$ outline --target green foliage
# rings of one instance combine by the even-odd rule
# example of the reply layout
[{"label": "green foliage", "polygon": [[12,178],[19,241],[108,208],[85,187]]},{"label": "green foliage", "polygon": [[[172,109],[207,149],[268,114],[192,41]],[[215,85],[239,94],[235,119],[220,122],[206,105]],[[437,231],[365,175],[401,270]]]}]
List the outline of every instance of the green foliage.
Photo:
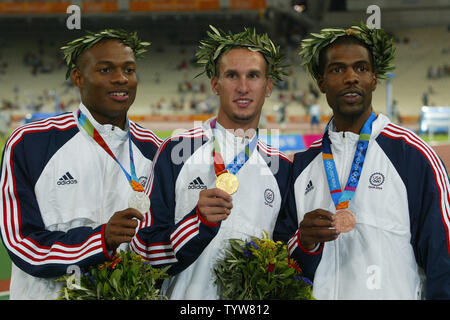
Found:
[{"label": "green foliage", "polygon": [[288,74],[285,70],[286,66],[281,65],[284,57],[280,52],[280,47],[275,45],[270,39],[267,34],[257,34],[255,29],[245,28],[243,32],[235,34],[229,32],[226,34],[222,31],[210,25],[212,32],[207,31],[207,38],[200,42],[199,50],[196,52],[197,62],[200,66],[204,67],[204,71],[197,76],[205,73],[210,78],[217,76],[216,63],[218,58],[223,54],[236,47],[245,47],[252,51],[261,53],[267,61],[268,67],[268,76],[276,81],[282,81],[282,77]]},{"label": "green foliage", "polygon": [[77,58],[85,51],[93,47],[93,46],[101,41],[108,39],[117,39],[133,50],[136,59],[141,58],[146,51],[145,47],[150,45],[150,42],[144,42],[140,41],[136,32],[130,33],[122,29],[106,29],[96,33],[88,31],[86,35],[70,42],[65,46],[61,47],[64,57],[64,59],[68,67],[66,74],[66,79],[69,78],[72,71],[76,66]]},{"label": "green foliage", "polygon": [[383,79],[387,78],[387,74],[396,68],[393,64],[395,51],[392,38],[387,35],[382,29],[371,29],[362,22],[346,30],[339,28],[326,28],[321,30],[320,33],[311,33],[311,37],[301,41],[301,49],[299,53],[302,59],[302,65],[305,65],[311,75],[318,80],[319,72],[319,54],[322,49],[333,42],[339,37],[346,35],[350,35],[355,37],[366,44],[372,50],[374,58],[374,68],[378,78]]},{"label": "green foliage", "polygon": [[216,280],[219,290],[222,299],[239,300],[309,300],[314,299],[310,280],[302,276],[302,272],[299,266],[289,257],[287,248],[280,241],[276,242],[267,238],[267,232],[262,239],[254,238],[248,242],[238,239],[230,239],[230,245],[225,251],[225,255],[223,259],[219,260],[215,268]]},{"label": "green foliage", "polygon": [[80,281],[78,285],[74,281],[74,275],[66,275],[56,280],[64,283],[59,300],[154,300],[167,299],[167,297],[160,294],[161,285],[163,280],[168,277],[166,272],[168,268],[154,268],[147,262],[138,255],[130,251],[122,251],[114,260],[95,266],[90,267],[87,271],[81,274]]}]

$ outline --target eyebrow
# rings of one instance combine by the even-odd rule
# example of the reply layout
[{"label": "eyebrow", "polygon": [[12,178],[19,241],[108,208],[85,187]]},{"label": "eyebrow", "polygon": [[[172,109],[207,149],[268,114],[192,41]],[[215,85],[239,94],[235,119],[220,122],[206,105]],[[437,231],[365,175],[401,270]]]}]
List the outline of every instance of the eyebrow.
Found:
[{"label": "eyebrow", "polygon": [[[116,64],[111,61],[105,60],[101,60],[103,61],[99,61],[95,64],[97,65],[102,64],[106,65],[113,66]],[[136,65],[136,62],[131,60],[127,61],[126,61],[121,64],[122,65],[127,65],[131,64]]]},{"label": "eyebrow", "polygon": [[[224,74],[233,73],[240,73],[235,69],[228,69],[223,72]],[[256,69],[250,69],[252,70],[248,70],[247,73],[258,73],[262,74],[264,73],[260,70]]]},{"label": "eyebrow", "polygon": [[327,65],[327,68],[334,66],[345,66],[350,65],[365,64],[369,64],[370,66],[370,62],[366,60],[359,60],[350,64],[347,64],[343,62],[333,62]]}]

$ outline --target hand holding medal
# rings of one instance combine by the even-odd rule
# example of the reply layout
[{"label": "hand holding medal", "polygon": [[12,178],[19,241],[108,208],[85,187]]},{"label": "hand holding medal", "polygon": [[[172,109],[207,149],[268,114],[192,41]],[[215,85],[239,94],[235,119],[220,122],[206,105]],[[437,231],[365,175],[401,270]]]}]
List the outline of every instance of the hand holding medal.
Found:
[{"label": "hand holding medal", "polygon": [[226,219],[231,212],[232,207],[233,209],[232,199],[231,195],[225,191],[221,189],[217,188],[207,189],[201,191],[199,195],[199,200],[197,204],[197,208],[198,212],[203,219],[207,222],[214,224]]}]

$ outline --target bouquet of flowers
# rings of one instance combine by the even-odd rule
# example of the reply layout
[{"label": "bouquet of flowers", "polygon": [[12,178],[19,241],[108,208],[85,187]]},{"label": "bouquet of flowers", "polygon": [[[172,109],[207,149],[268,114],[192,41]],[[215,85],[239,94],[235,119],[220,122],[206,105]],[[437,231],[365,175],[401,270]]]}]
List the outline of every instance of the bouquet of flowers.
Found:
[{"label": "bouquet of flowers", "polygon": [[268,238],[267,231],[262,239],[254,238],[247,242],[239,239],[230,239],[230,246],[225,251],[225,255],[223,259],[219,260],[215,268],[216,280],[222,299],[239,300],[270,300],[274,299],[295,300],[310,300],[314,299],[312,292],[312,282],[307,278],[302,276],[302,271],[295,261],[289,258],[287,247],[279,241],[276,242]]},{"label": "bouquet of flowers", "polygon": [[103,263],[96,266],[89,267],[88,270],[81,271],[78,267],[74,268],[74,274],[66,275],[56,280],[63,282],[63,287],[61,291],[61,296],[57,299],[64,300],[151,300],[168,299],[159,293],[163,279],[168,278],[166,271],[170,267],[160,268],[154,268],[146,261],[132,251],[121,251],[114,260]]}]

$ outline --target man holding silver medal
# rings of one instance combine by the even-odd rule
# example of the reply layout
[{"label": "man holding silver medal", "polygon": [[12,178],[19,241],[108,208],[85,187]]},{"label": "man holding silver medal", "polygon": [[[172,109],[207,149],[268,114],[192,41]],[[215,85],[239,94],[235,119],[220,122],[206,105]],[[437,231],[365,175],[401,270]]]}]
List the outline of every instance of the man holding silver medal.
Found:
[{"label": "man holding silver medal", "polygon": [[259,140],[258,124],[265,98],[271,95],[273,81],[279,80],[284,73],[279,50],[266,35],[259,35],[252,28],[236,34],[222,32],[212,27],[207,39],[203,40],[197,53],[198,63],[204,66],[206,74],[210,78],[213,92],[219,96],[220,107],[217,116],[208,120],[202,125],[167,139],[161,146],[156,157],[150,194],[152,223],[151,227],[140,229],[131,245],[132,249],[146,258],[154,265],[172,265],[168,272],[173,276],[163,284],[163,292],[171,299],[217,299],[221,297],[214,282],[214,263],[220,256],[231,238],[248,239],[253,236],[262,237],[265,230],[271,235],[287,190],[291,161],[283,154]]},{"label": "man holding silver medal", "polygon": [[309,149],[294,156],[293,169],[293,182],[285,211],[276,230],[285,232],[273,236],[287,242],[291,256],[296,259],[307,276],[314,279],[313,294],[318,299],[450,299],[450,188],[446,169],[434,150],[414,133],[391,122],[386,116],[377,113],[372,104],[372,93],[376,88],[377,80],[385,78],[393,68],[394,50],[392,39],[381,29],[370,29],[362,23],[348,29],[328,28],[302,41],[301,61],[316,80],[321,92],[325,94],[333,113],[322,138],[311,145]]},{"label": "man holding silver medal", "polygon": [[60,115],[22,126],[14,131],[6,144],[2,160],[1,180],[2,190],[0,196],[3,207],[0,225],[2,240],[13,262],[12,267],[10,299],[55,299],[62,284],[53,280],[65,274],[68,267],[74,265],[85,267],[101,263],[112,258],[119,246],[124,249],[131,240],[139,223],[145,223],[145,216],[150,204],[142,183],[146,181],[151,171],[153,158],[161,141],[152,131],[144,129],[128,119],[127,114],[135,98],[137,86],[136,69],[136,59],[142,56],[148,43],[139,40],[136,33],[109,29],[94,33],[90,33],[69,43],[62,48],[68,67],[66,77],[70,77],[80,91],[81,103],[77,111]]}]

